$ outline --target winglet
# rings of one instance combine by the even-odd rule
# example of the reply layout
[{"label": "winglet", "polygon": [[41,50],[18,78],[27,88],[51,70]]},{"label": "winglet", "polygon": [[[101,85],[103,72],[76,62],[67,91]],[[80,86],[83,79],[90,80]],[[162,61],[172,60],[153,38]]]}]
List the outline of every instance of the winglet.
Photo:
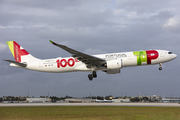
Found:
[{"label": "winglet", "polygon": [[51,40],[49,40],[52,44],[57,45],[56,43]]},{"label": "winglet", "polygon": [[52,43],[53,45],[53,41],[52,40],[48,40]]}]

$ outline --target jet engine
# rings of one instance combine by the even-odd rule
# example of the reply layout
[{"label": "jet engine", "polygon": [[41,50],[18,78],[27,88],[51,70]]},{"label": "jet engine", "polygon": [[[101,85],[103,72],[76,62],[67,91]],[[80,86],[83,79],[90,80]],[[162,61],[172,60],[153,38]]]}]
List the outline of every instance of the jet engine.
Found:
[{"label": "jet engine", "polygon": [[122,63],[121,59],[116,59],[114,60],[110,60],[106,61],[107,65],[107,69],[121,69],[122,67]]},{"label": "jet engine", "polygon": [[122,68],[122,60],[120,59],[116,59],[114,60],[109,60],[106,62],[107,66],[107,71],[104,71],[108,74],[115,74],[120,73],[120,69]]}]

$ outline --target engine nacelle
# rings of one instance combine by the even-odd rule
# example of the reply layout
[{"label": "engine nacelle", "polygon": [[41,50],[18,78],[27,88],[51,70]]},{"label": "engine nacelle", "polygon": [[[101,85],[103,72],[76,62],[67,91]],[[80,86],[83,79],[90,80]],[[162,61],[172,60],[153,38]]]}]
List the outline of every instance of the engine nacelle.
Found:
[{"label": "engine nacelle", "polygon": [[122,63],[121,59],[116,59],[114,60],[110,60],[106,61],[107,65],[107,69],[121,69],[122,67]]}]

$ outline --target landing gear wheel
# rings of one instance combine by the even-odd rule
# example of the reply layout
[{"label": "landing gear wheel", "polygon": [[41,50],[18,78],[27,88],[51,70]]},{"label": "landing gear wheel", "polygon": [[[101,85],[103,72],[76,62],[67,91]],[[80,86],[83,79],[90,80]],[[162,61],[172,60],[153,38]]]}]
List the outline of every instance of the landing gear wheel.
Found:
[{"label": "landing gear wheel", "polygon": [[96,71],[93,71],[92,74],[92,75],[95,79],[97,76]]},{"label": "landing gear wheel", "polygon": [[91,82],[93,79],[93,75],[91,74],[89,74],[88,77]]},{"label": "landing gear wheel", "polygon": [[162,67],[159,67],[160,72],[162,69]]},{"label": "landing gear wheel", "polygon": [[96,76],[98,75],[93,75],[94,78],[98,77]]},{"label": "landing gear wheel", "polygon": [[162,62],[161,64],[160,62],[159,67],[160,72],[162,69],[161,65],[162,67]]}]

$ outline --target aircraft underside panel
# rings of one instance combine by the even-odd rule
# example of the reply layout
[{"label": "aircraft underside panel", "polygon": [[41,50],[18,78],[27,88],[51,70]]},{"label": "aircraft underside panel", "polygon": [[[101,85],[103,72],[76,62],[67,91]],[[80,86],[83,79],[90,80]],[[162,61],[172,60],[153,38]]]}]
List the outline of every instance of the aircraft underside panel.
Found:
[{"label": "aircraft underside panel", "polygon": [[120,69],[108,69],[106,73],[109,74],[116,74],[120,73]]}]

